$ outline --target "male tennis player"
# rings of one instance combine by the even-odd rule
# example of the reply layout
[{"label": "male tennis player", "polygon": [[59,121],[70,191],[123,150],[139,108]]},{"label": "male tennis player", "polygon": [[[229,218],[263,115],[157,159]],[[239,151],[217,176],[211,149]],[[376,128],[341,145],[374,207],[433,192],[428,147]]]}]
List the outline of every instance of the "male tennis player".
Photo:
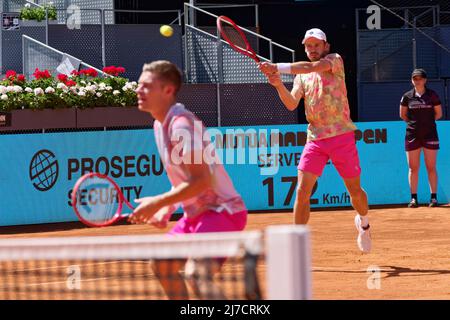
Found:
[{"label": "male tennis player", "polygon": [[[222,164],[212,158],[204,159],[204,154],[213,155],[213,147],[210,140],[203,141],[204,127],[201,121],[177,101],[177,95],[182,83],[182,73],[173,63],[166,61],[156,61],[144,65],[137,90],[139,109],[152,115],[155,120],[154,125],[154,133],[159,153],[172,186],[170,191],[156,196],[143,198],[135,200],[139,204],[130,218],[131,223],[149,223],[160,228],[166,227],[170,217],[177,208],[178,203],[182,206],[184,214],[169,233],[174,234],[239,231],[244,230],[247,219],[247,210],[241,197],[236,191],[232,182]],[[160,263],[157,266],[157,273],[160,277],[162,284],[170,298],[188,298],[187,289],[181,277],[177,283],[177,292],[173,292],[173,282],[168,281],[167,276],[171,266]],[[184,267],[184,261],[179,264],[180,269]]]},{"label": "male tennis player", "polygon": [[[325,34],[322,30],[315,28],[307,31],[302,43],[310,62],[283,63],[276,64],[268,63],[259,64],[261,71],[266,74],[271,85],[275,87],[282,101],[288,110],[296,110],[301,99],[305,98],[305,111],[308,122],[307,142],[301,156],[300,162],[298,166],[298,184],[294,212],[296,224],[307,224],[310,214],[310,196],[317,179],[322,173],[327,161],[331,159],[338,172],[343,179],[351,197],[351,203],[358,213],[355,217],[355,222],[358,233],[357,243],[360,250],[366,253],[371,251],[371,243],[370,228],[368,218],[368,201],[367,196],[360,184],[360,175],[361,171],[354,133],[356,128],[351,119],[345,82],[345,76],[343,60],[338,53],[329,54],[330,47]],[[292,91],[289,92],[281,80],[280,73],[297,74]]]}]

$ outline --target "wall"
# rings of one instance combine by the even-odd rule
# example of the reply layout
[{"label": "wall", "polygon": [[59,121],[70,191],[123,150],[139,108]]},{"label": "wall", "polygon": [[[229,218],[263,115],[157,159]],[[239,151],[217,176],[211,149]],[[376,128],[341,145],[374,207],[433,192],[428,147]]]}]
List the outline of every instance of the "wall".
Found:
[{"label": "wall", "polygon": [[[359,121],[388,121],[400,119],[399,112],[400,100],[404,93],[412,89],[411,81],[385,81],[387,82],[367,83],[361,83],[360,86]],[[438,94],[442,102],[443,114],[443,118],[448,120],[450,115],[448,111],[449,105],[448,99],[450,90],[449,86],[450,82],[448,81],[428,80],[427,86]]]},{"label": "wall", "polygon": [[[170,189],[169,183],[160,163],[151,129],[144,130],[79,132],[11,135],[0,136],[0,195],[0,225],[11,225],[77,221],[69,202],[69,196],[74,184],[84,171],[94,170],[110,174],[124,190],[125,196],[131,200],[137,197],[155,195]],[[236,164],[227,164],[226,168],[250,210],[277,210],[293,208],[297,170],[296,166],[306,139],[306,125],[286,125],[280,126],[241,127],[252,138],[250,128],[257,134],[259,145],[257,161],[253,164],[237,164],[239,158],[235,151],[245,151],[244,156],[256,150],[253,139],[248,140],[246,149],[241,147],[217,148],[218,152],[222,152],[227,160],[234,159]],[[406,158],[403,145],[405,126],[403,122],[358,123],[357,138],[362,170],[362,185],[368,194],[371,205],[408,203],[409,199]],[[312,197],[312,208],[350,206],[348,193],[333,166],[328,163]],[[442,140],[438,160],[439,184],[438,196],[441,203],[448,203],[450,198],[450,144],[450,121],[438,122],[439,134]],[[422,161],[419,189],[419,201],[423,203],[430,200],[425,169]],[[264,141],[270,141],[270,136],[276,129],[281,134],[280,147],[264,149]],[[214,138],[218,132],[231,134],[235,127],[224,127],[211,132]],[[263,168],[269,162],[276,159],[277,167]],[[271,153],[280,153],[275,158]]]}]

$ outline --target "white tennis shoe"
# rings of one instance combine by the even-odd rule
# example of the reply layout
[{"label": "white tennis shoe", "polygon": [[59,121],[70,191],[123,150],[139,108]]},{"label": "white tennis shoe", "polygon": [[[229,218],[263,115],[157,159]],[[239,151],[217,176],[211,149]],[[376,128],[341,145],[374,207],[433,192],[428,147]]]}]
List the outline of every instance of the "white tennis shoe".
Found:
[{"label": "white tennis shoe", "polygon": [[364,253],[369,253],[371,250],[371,241],[370,226],[369,224],[366,228],[362,228],[361,223],[361,219],[359,215],[355,215],[355,225],[358,232],[357,244],[360,250]]}]

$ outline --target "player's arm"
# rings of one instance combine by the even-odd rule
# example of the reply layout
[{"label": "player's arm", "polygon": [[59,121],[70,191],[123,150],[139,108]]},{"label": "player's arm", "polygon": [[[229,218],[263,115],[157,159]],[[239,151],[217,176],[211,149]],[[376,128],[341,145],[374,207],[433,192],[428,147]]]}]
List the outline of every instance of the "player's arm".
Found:
[{"label": "player's arm", "polygon": [[181,183],[168,192],[158,196],[161,205],[164,206],[172,205],[177,203],[182,202],[195,196],[199,194],[212,186],[212,175],[208,165],[202,161],[202,163],[198,164],[188,164],[184,165],[189,173],[189,177],[187,181]]},{"label": "player's arm", "polygon": [[442,112],[442,105],[436,105],[435,107],[434,105],[435,116],[435,120],[440,120],[438,119],[442,118],[443,113]]},{"label": "player's arm", "polygon": [[283,83],[281,79],[280,74],[275,73],[273,74],[267,74],[266,76],[270,84],[275,87],[281,100],[288,110],[292,111],[296,109],[302,97],[302,93],[301,89],[300,84],[295,81],[292,91],[289,91]]},{"label": "player's arm", "polygon": [[291,74],[304,74],[314,72],[323,72],[331,70],[332,68],[331,62],[327,60],[319,60],[321,61],[309,62],[301,62],[291,63]]},{"label": "player's arm", "polygon": [[189,178],[167,192],[153,197],[147,197],[134,200],[139,204],[135,209],[129,219],[130,222],[135,223],[150,223],[155,226],[161,228],[166,227],[171,215],[177,209],[177,204],[195,196],[211,186],[212,182],[212,176],[206,163],[199,164],[188,164],[184,165],[189,173]]},{"label": "player's arm", "polygon": [[[147,197],[135,200],[139,205],[135,208],[129,222],[138,223],[154,223],[151,218],[163,208],[174,208],[177,203],[182,202],[193,197],[212,186],[212,175],[207,164],[203,162],[200,164],[184,164],[185,167],[189,173],[189,178],[167,192],[153,197]],[[164,216],[165,212],[160,214]],[[160,219],[164,217],[156,217]]]},{"label": "player's arm", "polygon": [[400,118],[406,122],[410,121],[409,120],[408,115],[408,99],[407,95],[403,95],[400,102],[400,107],[399,112]]},{"label": "player's arm", "polygon": [[442,118],[442,105],[441,101],[439,97],[436,93],[432,91],[432,93],[431,104],[433,105],[435,116],[435,120],[440,120],[438,119]]},{"label": "player's arm", "polygon": [[408,111],[408,108],[406,106],[400,105],[400,118],[406,122],[410,121],[409,120],[409,119],[407,115]]},{"label": "player's arm", "polygon": [[265,62],[260,64],[260,69],[263,73],[268,74],[279,72],[279,73],[292,74],[305,74],[315,72],[323,72],[328,71],[332,69],[332,63],[327,60],[323,59],[319,61],[310,62],[304,61],[292,63],[280,63],[276,64]]}]

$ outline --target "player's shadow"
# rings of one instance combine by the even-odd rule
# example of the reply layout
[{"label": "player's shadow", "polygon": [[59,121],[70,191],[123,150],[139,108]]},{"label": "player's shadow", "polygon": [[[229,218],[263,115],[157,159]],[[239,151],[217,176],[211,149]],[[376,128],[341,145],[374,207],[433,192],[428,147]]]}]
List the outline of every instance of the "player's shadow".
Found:
[{"label": "player's shadow", "polygon": [[[434,275],[443,275],[450,274],[450,270],[438,269],[415,269],[402,267],[392,266],[380,266],[381,272],[382,273],[386,274],[386,278],[402,276],[413,276]],[[388,270],[384,270],[388,268],[390,269]]]},{"label": "player's shadow", "polygon": [[[403,276],[411,276],[438,275],[445,275],[450,274],[450,270],[438,269],[415,269],[403,267],[393,266],[378,266],[381,274],[384,275],[383,278],[387,278]],[[365,274],[376,271],[372,267],[369,272],[368,270],[326,270],[314,269],[313,272],[328,273],[336,273]]]}]

